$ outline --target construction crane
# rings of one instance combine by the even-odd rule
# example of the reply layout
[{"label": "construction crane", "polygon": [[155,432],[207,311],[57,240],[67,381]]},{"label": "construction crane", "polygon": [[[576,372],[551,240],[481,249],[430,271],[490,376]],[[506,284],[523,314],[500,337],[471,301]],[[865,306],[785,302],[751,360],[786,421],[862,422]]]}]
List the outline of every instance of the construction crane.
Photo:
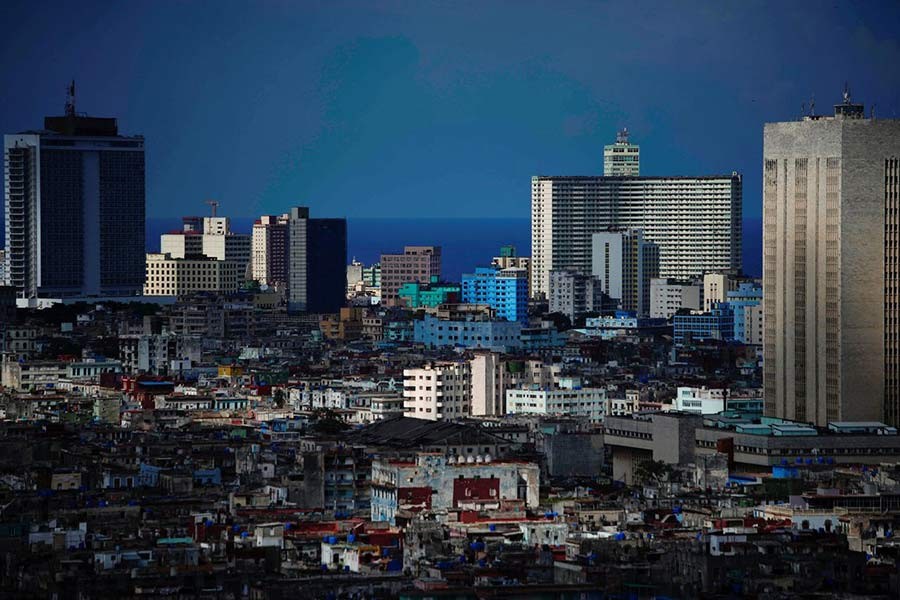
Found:
[{"label": "construction crane", "polygon": [[211,208],[212,217],[216,217],[217,215],[217,210],[219,206],[219,201],[210,199],[205,201],[205,204],[209,205]]}]

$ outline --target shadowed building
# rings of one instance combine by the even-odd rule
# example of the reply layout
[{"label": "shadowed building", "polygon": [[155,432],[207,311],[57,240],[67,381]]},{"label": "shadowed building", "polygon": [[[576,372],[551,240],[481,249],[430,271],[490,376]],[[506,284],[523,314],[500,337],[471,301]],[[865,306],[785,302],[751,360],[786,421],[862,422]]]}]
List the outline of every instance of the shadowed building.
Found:
[{"label": "shadowed building", "polygon": [[764,385],[766,414],[823,425],[836,420],[900,421],[900,212],[900,120],[865,119],[862,104],[853,104],[847,90],[842,103],[835,106],[834,116],[809,116],[795,122],[767,123],[764,130],[763,232]]},{"label": "shadowed building", "polygon": [[85,117],[74,111],[74,82],[70,87],[65,116],[45,118],[43,130],[4,135],[5,180],[5,236],[8,265],[7,282],[16,288],[19,298],[139,295],[144,282],[145,204],[144,142],[141,136],[127,137],[119,135],[116,118]]}]

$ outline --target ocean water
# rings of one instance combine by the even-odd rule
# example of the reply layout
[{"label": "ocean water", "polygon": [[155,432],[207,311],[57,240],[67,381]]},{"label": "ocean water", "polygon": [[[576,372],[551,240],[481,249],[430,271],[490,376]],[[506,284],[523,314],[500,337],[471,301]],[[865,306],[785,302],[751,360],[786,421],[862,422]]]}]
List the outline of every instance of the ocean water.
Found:
[{"label": "ocean water", "polygon": [[[404,245],[438,245],[442,247],[444,278],[459,281],[462,273],[469,272],[477,266],[488,265],[502,245],[513,244],[521,255],[530,255],[530,222],[528,218],[486,219],[458,218],[428,219],[381,219],[349,218],[348,223],[348,256],[368,264],[378,261],[381,253],[401,252]],[[744,272],[753,276],[761,275],[762,234],[760,218],[743,220],[743,252]],[[163,233],[181,228],[181,217],[147,219],[146,251],[154,252],[159,250],[159,236]],[[232,218],[232,230],[249,234],[254,218]],[[3,233],[2,217],[0,213],[0,237]]]}]

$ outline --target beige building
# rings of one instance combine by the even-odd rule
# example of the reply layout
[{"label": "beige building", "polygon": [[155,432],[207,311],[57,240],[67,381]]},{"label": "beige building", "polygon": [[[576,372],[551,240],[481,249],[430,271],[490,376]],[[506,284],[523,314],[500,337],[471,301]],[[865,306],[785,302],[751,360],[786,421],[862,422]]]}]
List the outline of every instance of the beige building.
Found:
[{"label": "beige building", "polygon": [[703,311],[710,312],[714,304],[728,301],[727,292],[736,290],[739,283],[739,279],[731,273],[723,272],[713,272],[704,274],[703,279]]},{"label": "beige building", "polygon": [[492,256],[491,266],[499,270],[512,268],[527,269],[528,291],[529,298],[533,296],[531,264],[531,257],[525,256],[518,256],[514,246],[509,245],[501,247],[500,256]]},{"label": "beige building", "polygon": [[406,416],[431,420],[449,420],[469,417],[471,413],[470,366],[468,362],[448,362],[431,364],[419,369],[404,369],[404,409]]},{"label": "beige building", "polygon": [[289,217],[288,213],[279,216],[269,215],[262,216],[253,224],[251,248],[251,276],[253,280],[265,285],[271,285],[286,284],[288,277],[288,249]]},{"label": "beige building", "polygon": [[236,292],[244,278],[245,263],[201,257],[191,258],[174,258],[169,254],[153,253],[147,254],[146,263],[147,272],[144,295],[151,296],[177,296],[204,291],[222,293]]},{"label": "beige building", "polygon": [[796,122],[767,123],[764,129],[763,202],[764,393],[767,414],[824,425],[828,422],[862,420],[900,423],[900,212],[900,120],[865,119],[862,104],[853,104],[846,91],[843,102],[835,106],[835,116],[810,116]]},{"label": "beige building", "polygon": [[686,282],[659,278],[651,279],[650,289],[651,303],[650,318],[658,318],[671,319],[681,308],[700,311],[703,304],[703,285],[698,282]]},{"label": "beige building", "polygon": [[507,413],[506,394],[508,390],[522,386],[535,386],[541,389],[548,389],[557,387],[562,366],[546,364],[539,360],[504,359],[501,353],[476,349],[475,355],[470,361],[471,383],[471,416],[501,416]]},{"label": "beige building", "polygon": [[396,305],[399,300],[398,292],[402,284],[410,282],[429,283],[433,276],[440,279],[441,273],[441,248],[434,246],[405,246],[403,254],[382,254],[380,263],[381,271],[381,302],[388,305]]}]

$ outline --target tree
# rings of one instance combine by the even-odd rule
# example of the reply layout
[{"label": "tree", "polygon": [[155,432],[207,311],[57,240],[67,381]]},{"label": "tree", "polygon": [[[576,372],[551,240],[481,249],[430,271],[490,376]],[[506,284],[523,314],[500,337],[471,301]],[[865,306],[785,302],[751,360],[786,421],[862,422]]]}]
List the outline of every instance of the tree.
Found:
[{"label": "tree", "polygon": [[673,471],[672,466],[662,461],[648,460],[637,465],[634,472],[636,480],[643,484],[652,483],[658,484],[663,481],[668,479]]},{"label": "tree", "polygon": [[342,420],[330,409],[316,411],[316,420],[312,427],[315,432],[330,435],[337,434],[342,432],[349,428],[348,424]]}]

